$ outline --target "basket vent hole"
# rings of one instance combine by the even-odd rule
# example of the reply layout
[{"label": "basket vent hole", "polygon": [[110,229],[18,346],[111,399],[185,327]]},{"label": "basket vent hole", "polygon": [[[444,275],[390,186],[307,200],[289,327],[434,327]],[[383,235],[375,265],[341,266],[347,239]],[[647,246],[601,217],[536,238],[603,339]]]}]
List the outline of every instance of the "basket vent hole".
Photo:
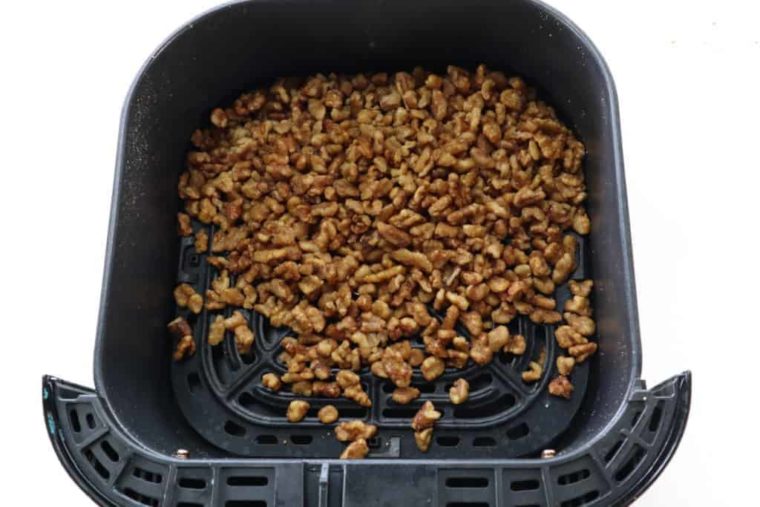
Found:
[{"label": "basket vent hole", "polygon": [[457,446],[460,442],[460,438],[456,436],[440,436],[436,438],[436,443],[441,446],[448,447],[452,447]]},{"label": "basket vent hole", "polygon": [[358,418],[362,419],[367,417],[367,408],[353,406],[351,407],[340,408],[340,413],[341,417],[352,418]]},{"label": "basket vent hole", "polygon": [[195,394],[199,390],[201,386],[201,382],[199,374],[196,372],[192,372],[187,376],[188,387],[191,394]]},{"label": "basket vent hole", "polygon": [[530,479],[526,480],[523,480],[511,482],[510,487],[512,491],[529,491],[536,490],[540,488],[540,482],[535,479]]},{"label": "basket vent hole", "polygon": [[459,501],[461,502],[450,502],[446,504],[446,507],[490,507],[490,504],[486,502],[465,502]]},{"label": "basket vent hole", "polygon": [[508,430],[506,434],[510,440],[518,440],[527,436],[531,432],[527,424],[524,422]]},{"label": "basket vent hole", "polygon": [[655,432],[658,430],[662,417],[663,408],[662,407],[662,402],[658,402],[653,411],[652,415],[650,419],[648,428],[650,432]]},{"label": "basket vent hole", "polygon": [[445,482],[446,487],[453,488],[484,488],[488,487],[489,483],[488,478],[484,477],[448,477]]},{"label": "basket vent hole", "polygon": [[578,507],[589,504],[595,500],[599,497],[599,491],[591,491],[581,496],[565,501],[560,504],[560,507]]},{"label": "basket vent hole", "polygon": [[162,474],[154,473],[144,469],[135,466],[133,472],[134,477],[144,480],[144,481],[157,484],[162,482]]},{"label": "basket vent hole", "polygon": [[591,474],[590,470],[586,469],[583,469],[578,471],[563,475],[558,478],[558,485],[567,485],[576,483],[588,478]]},{"label": "basket vent hole", "polygon": [[83,454],[88,461],[99,476],[107,481],[110,477],[110,472],[103,465],[95,456],[90,450],[86,450]]},{"label": "basket vent hole", "polygon": [[492,385],[493,381],[493,377],[489,373],[485,373],[475,377],[470,383],[470,391],[473,392],[482,390]]},{"label": "basket vent hole", "polygon": [[179,488],[201,490],[205,489],[207,484],[206,480],[198,478],[190,478],[188,477],[184,478],[179,478]]},{"label": "basket vent hole", "polygon": [[85,418],[87,425],[90,429],[95,429],[96,426],[96,422],[94,417],[92,413],[87,413],[87,414]]},{"label": "basket vent hole", "polygon": [[242,487],[258,487],[265,486],[269,483],[268,477],[264,476],[234,476],[227,479],[227,483],[229,486]]},{"label": "basket vent hole", "polygon": [[291,443],[298,445],[308,445],[312,443],[313,439],[312,435],[291,435],[290,438]]},{"label": "basket vent hole", "polygon": [[496,446],[497,443],[495,439],[491,437],[476,437],[473,441],[473,446],[478,447],[491,447]]},{"label": "basket vent hole", "polygon": [[241,406],[246,409],[251,409],[256,405],[256,401],[254,396],[248,392],[244,392],[239,396],[238,401]]},{"label": "basket vent hole", "polygon": [[621,439],[613,445],[610,449],[606,454],[604,458],[604,461],[608,463],[612,460],[622,446],[624,441],[624,440]]},{"label": "basket vent hole", "polygon": [[130,488],[125,488],[123,491],[124,495],[137,502],[143,505],[146,505],[152,507],[158,507],[159,503],[158,499],[142,494]]},{"label": "basket vent hole", "polygon": [[176,507],[204,507],[203,504],[196,503],[192,502],[179,502]]},{"label": "basket vent hole", "polygon": [[266,445],[273,445],[278,443],[278,438],[274,435],[257,435],[256,438],[256,442],[257,444]]},{"label": "basket vent hole", "polygon": [[225,502],[225,507],[267,507],[267,502],[262,500],[254,500],[256,501],[248,500],[234,500]]},{"label": "basket vent hole", "polygon": [[73,409],[69,412],[69,416],[71,424],[73,430],[77,433],[81,432],[81,424],[79,418],[78,412],[74,409]]},{"label": "basket vent hole", "polygon": [[631,422],[631,428],[635,427],[640,418],[642,412],[640,411],[636,411],[633,416]]},{"label": "basket vent hole", "polygon": [[621,482],[627,478],[636,468],[643,459],[645,455],[645,451],[641,446],[635,445],[632,450],[629,457],[623,465],[619,468],[614,477],[617,482]]},{"label": "basket vent hole", "polygon": [[408,407],[394,407],[392,408],[385,408],[383,411],[383,416],[390,418],[412,418],[419,410],[414,408]]},{"label": "basket vent hole", "polygon": [[111,461],[115,463],[119,461],[119,454],[108,441],[104,441],[100,444],[102,449],[106,455]]},{"label": "basket vent hole", "polygon": [[246,432],[245,428],[234,422],[229,420],[224,424],[224,429],[227,434],[237,437],[241,437],[245,436]]},{"label": "basket vent hole", "polygon": [[379,437],[373,437],[368,440],[367,439],[367,444],[370,449],[378,449],[381,445],[381,438]]}]

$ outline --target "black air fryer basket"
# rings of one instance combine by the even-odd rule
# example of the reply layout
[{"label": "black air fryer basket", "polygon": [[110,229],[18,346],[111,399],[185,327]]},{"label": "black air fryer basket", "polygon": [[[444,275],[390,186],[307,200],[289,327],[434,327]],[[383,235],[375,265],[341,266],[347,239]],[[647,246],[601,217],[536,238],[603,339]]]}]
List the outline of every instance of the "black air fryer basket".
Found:
[{"label": "black air fryer basket", "polygon": [[[611,76],[596,48],[576,26],[551,8],[532,0],[261,0],[226,4],[185,25],[159,48],[139,74],[127,98],[122,119],[95,359],[95,391],[47,376],[43,383],[44,411],[51,441],[64,467],[87,494],[102,506],[202,507],[349,506],[441,506],[454,507],[624,505],[633,501],[650,485],[670,460],[684,431],[690,404],[690,373],[683,373],[649,390],[640,378],[641,356],[617,103]],[[273,328],[260,316],[248,313],[257,335],[253,353],[240,357],[231,341],[215,349],[204,344],[209,317],[202,312],[194,328],[198,352],[187,361],[173,364],[166,324],[177,312],[170,295],[178,280],[205,291],[213,270],[187,239],[176,241],[175,218],[181,204],[175,190],[193,129],[205,122],[211,109],[279,76],[408,69],[420,65],[437,71],[452,63],[473,69],[479,63],[525,76],[578,134],[588,149],[585,166],[593,228],[590,237],[581,241],[575,278],[594,278],[599,353],[574,371],[575,393],[570,401],[547,395],[548,374],[537,386],[526,387],[518,377],[529,357],[495,360],[491,365],[448,374],[423,387],[421,401],[406,407],[389,402],[390,389],[369,375],[362,376],[374,405],[368,409],[335,400],[342,416],[372,420],[380,429],[367,460],[337,461],[343,446],[314,416],[322,402],[314,398],[310,414],[301,424],[287,424],[284,416],[291,394],[266,392],[258,383],[262,372],[277,369],[278,342],[286,330]],[[408,422],[423,400],[433,400],[443,413],[429,453],[421,454],[414,444]],[[512,324],[536,351],[545,346],[550,362],[557,352],[551,328],[519,319]],[[447,386],[462,374],[471,382],[471,401],[458,407],[448,403]]]}]

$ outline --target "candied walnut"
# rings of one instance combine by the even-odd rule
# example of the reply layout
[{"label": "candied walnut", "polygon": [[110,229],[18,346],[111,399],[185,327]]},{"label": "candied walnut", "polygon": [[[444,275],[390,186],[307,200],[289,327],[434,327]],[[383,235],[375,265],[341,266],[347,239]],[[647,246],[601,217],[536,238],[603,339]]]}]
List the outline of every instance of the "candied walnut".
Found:
[{"label": "candied walnut", "polygon": [[489,364],[493,359],[493,351],[492,351],[487,338],[480,338],[472,341],[469,356],[476,364],[483,365]]},{"label": "candied walnut", "polygon": [[548,388],[550,394],[555,396],[562,397],[569,399],[571,396],[574,388],[567,377],[563,375],[560,375],[556,377],[549,383]]},{"label": "candied walnut", "polygon": [[372,406],[372,403],[367,393],[363,389],[362,384],[356,384],[348,387],[344,389],[343,394],[344,397],[352,400],[361,406],[368,407]]},{"label": "candied walnut", "polygon": [[585,337],[591,337],[595,332],[595,322],[589,317],[575,314],[573,313],[567,312],[563,314],[565,320],[577,333]]},{"label": "candied walnut", "polygon": [[570,299],[565,302],[564,310],[567,312],[572,313],[583,316],[591,316],[591,311],[590,302],[587,297],[575,295]]},{"label": "candied walnut", "polygon": [[194,314],[198,314],[201,312],[203,305],[203,297],[195,291],[193,287],[188,284],[184,283],[177,286],[174,291],[174,296],[177,306],[182,307],[186,307],[191,310]]},{"label": "candied walnut", "polygon": [[326,405],[318,411],[317,416],[320,422],[324,424],[331,424],[335,422],[339,417],[339,413],[336,407],[332,405]]},{"label": "candied walnut", "polygon": [[194,244],[195,250],[199,253],[203,253],[207,252],[208,248],[209,239],[208,234],[205,230],[199,230],[195,235]]},{"label": "candied walnut", "polygon": [[378,222],[376,225],[379,235],[384,239],[396,247],[405,247],[411,243],[411,237],[409,234],[394,226],[383,222]]},{"label": "candied walnut", "polygon": [[191,335],[186,335],[181,338],[177,344],[172,358],[176,361],[180,361],[194,354],[196,349],[195,343]]},{"label": "candied walnut", "polygon": [[507,327],[502,325],[503,326],[498,326],[489,332],[487,336],[488,340],[488,345],[491,351],[495,353],[502,349],[508,344],[510,340],[510,336],[509,331]]},{"label": "candied walnut", "polygon": [[523,381],[527,383],[539,381],[543,372],[543,367],[540,363],[532,360],[529,364],[529,369],[523,372],[521,376]]},{"label": "candied walnut", "polygon": [[564,253],[555,264],[553,273],[552,274],[552,281],[557,285],[562,284],[570,275],[575,268],[575,259],[568,253]]},{"label": "candied walnut", "polygon": [[441,418],[442,414],[436,410],[432,402],[430,401],[425,401],[412,420],[411,427],[416,431],[420,431],[428,428],[432,428],[437,421]]},{"label": "candied walnut", "polygon": [[571,373],[575,365],[576,361],[574,357],[558,356],[556,362],[557,370],[560,375],[567,376]]},{"label": "candied walnut", "polygon": [[568,284],[569,289],[574,296],[589,297],[591,293],[593,286],[593,281],[591,280],[579,281],[575,280],[571,280]]},{"label": "candied walnut", "polygon": [[526,352],[527,344],[525,338],[521,335],[515,335],[510,337],[508,344],[504,347],[503,351],[506,353],[516,355],[522,355]]},{"label": "candied walnut", "polygon": [[414,387],[396,387],[392,394],[392,400],[397,403],[404,405],[409,403],[420,396],[420,390]]},{"label": "candied walnut", "polygon": [[315,381],[312,386],[313,395],[318,396],[332,398],[338,398],[341,394],[341,389],[337,383],[333,382]]},{"label": "candied walnut", "polygon": [[313,385],[314,383],[308,380],[303,380],[292,383],[291,388],[291,392],[299,396],[310,397],[314,394]]},{"label": "candied walnut", "polygon": [[294,400],[290,402],[287,411],[287,420],[294,423],[299,422],[305,418],[307,413],[310,408],[310,404],[308,402],[301,400]]},{"label": "candied walnut", "polygon": [[225,320],[223,316],[217,315],[214,319],[209,326],[208,342],[211,346],[215,346],[219,344],[224,340],[226,328],[225,324]]},{"label": "candied walnut", "polygon": [[368,424],[360,420],[353,420],[349,421],[345,421],[338,424],[335,429],[335,434],[337,439],[342,442],[350,441],[354,441],[361,438],[364,439],[369,439],[375,436],[377,432],[377,427],[372,424]]},{"label": "candied walnut", "polygon": [[427,428],[420,431],[416,431],[414,434],[415,442],[419,450],[423,452],[427,452],[432,442],[433,428]]},{"label": "candied walnut", "polygon": [[248,325],[245,325],[234,328],[234,335],[236,347],[239,353],[244,354],[249,353],[254,342],[255,337],[253,331],[246,326]]},{"label": "candied walnut", "polygon": [[360,378],[357,374],[352,371],[348,370],[340,370],[336,375],[336,380],[339,386],[344,389],[354,385],[358,385],[360,382]]},{"label": "candied walnut", "polygon": [[282,383],[278,375],[274,373],[267,373],[262,376],[262,385],[268,389],[276,392],[281,389]]},{"label": "candied walnut", "polygon": [[558,345],[562,348],[567,349],[575,345],[586,343],[588,340],[569,325],[561,325],[555,331],[555,337]]},{"label": "candied walnut", "polygon": [[430,356],[425,358],[420,367],[421,372],[426,381],[433,381],[445,372],[445,364],[439,357]]},{"label": "candied walnut", "polygon": [[362,459],[366,457],[369,452],[369,448],[365,439],[361,438],[352,442],[346,447],[340,456],[340,459]]},{"label": "candied walnut", "polygon": [[405,265],[418,268],[427,273],[432,272],[433,266],[431,262],[425,254],[405,249],[402,248],[391,253],[391,257],[398,262]]},{"label": "candied walnut", "polygon": [[412,374],[412,369],[410,365],[404,361],[402,356],[398,352],[393,350],[390,348],[386,348],[383,354],[382,364],[388,378],[398,387],[407,387],[410,385]]},{"label": "candied walnut", "polygon": [[598,347],[596,343],[589,342],[586,343],[575,345],[568,348],[568,353],[575,358],[578,363],[582,363],[583,362],[596,352]]},{"label": "candied walnut", "polygon": [[423,350],[414,348],[410,352],[408,361],[411,367],[418,367],[424,362],[425,356]]},{"label": "candied walnut", "polygon": [[193,232],[190,215],[181,212],[177,214],[177,220],[178,224],[177,228],[179,236],[192,236]]},{"label": "candied walnut", "polygon": [[459,378],[453,384],[449,391],[449,398],[453,404],[458,405],[464,403],[469,397],[469,384],[467,380],[463,378]]}]

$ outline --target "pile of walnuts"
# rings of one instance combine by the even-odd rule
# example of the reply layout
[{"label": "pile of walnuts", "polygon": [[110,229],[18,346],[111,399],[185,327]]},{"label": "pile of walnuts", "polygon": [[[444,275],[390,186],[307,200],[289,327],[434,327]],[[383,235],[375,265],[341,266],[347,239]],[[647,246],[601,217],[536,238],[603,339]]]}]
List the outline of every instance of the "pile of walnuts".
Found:
[{"label": "pile of walnuts", "polygon": [[[525,337],[510,334],[506,325],[520,314],[536,323],[556,325],[556,339],[566,353],[556,361],[556,376],[548,388],[553,395],[569,397],[573,388],[568,378],[574,366],[596,351],[589,299],[592,281],[569,282],[573,296],[562,309],[556,307],[555,289],[568,281],[576,266],[576,234],[589,234],[590,221],[583,204],[586,197],[582,163],[584,146],[522,79],[479,67],[472,73],[451,65],[443,76],[416,69],[409,73],[339,76],[335,75],[279,80],[271,87],[242,95],[229,107],[211,112],[211,128],[196,131],[178,189],[185,206],[178,218],[180,235],[194,235],[195,247],[219,273],[204,296],[183,285],[174,292],[178,304],[193,311],[244,308],[265,315],[273,326],[288,326],[294,334],[282,341],[285,375],[265,374],[264,384],[275,391],[286,387],[301,396],[346,397],[365,407],[372,405],[355,372],[365,367],[396,385],[393,400],[404,405],[420,395],[410,384],[413,370],[418,367],[426,380],[433,381],[448,368],[464,368],[470,360],[485,366],[499,353],[524,354]],[[240,312],[227,319],[218,315],[211,325],[209,342],[215,346],[230,330],[242,354],[250,349],[254,337]],[[535,360],[523,377],[526,383],[540,379],[547,365]],[[193,221],[214,226],[211,238],[205,229],[193,230]],[[429,442],[431,426],[423,426],[418,441]],[[461,383],[451,399],[466,400]],[[195,350],[185,343],[178,360]],[[185,329],[177,333],[181,345]]]}]

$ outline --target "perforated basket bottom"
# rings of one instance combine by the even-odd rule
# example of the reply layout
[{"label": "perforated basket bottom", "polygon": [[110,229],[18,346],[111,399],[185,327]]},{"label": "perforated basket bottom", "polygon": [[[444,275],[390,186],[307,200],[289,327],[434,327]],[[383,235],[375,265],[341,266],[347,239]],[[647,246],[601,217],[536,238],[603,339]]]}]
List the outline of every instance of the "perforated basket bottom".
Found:
[{"label": "perforated basket bottom", "polygon": [[[422,392],[419,399],[407,405],[396,404],[390,397],[394,387],[391,382],[375,377],[366,368],[359,374],[373,404],[371,408],[364,408],[347,399],[307,398],[312,407],[304,420],[296,425],[285,419],[287,404],[296,397],[285,390],[274,393],[260,386],[261,375],[270,371],[281,373],[287,370],[277,358],[281,351],[280,340],[289,334],[288,329],[271,327],[265,318],[254,312],[242,311],[254,329],[256,339],[251,354],[240,355],[229,332],[222,344],[212,348],[206,342],[209,324],[217,314],[228,315],[233,311],[211,312],[204,310],[199,316],[179,311],[193,326],[198,353],[181,362],[172,362],[172,381],[177,401],[188,422],[209,442],[229,452],[246,456],[291,457],[336,457],[345,446],[335,439],[331,426],[322,425],[315,416],[326,403],[336,405],[343,420],[357,418],[379,425],[379,436],[370,442],[370,457],[457,457],[465,450],[468,457],[518,457],[539,451],[569,427],[587,389],[589,361],[577,366],[571,375],[575,390],[570,400],[549,396],[546,386],[553,376],[555,360],[562,350],[557,347],[552,326],[532,324],[525,316],[510,323],[511,332],[525,335],[528,346],[523,356],[498,354],[492,363],[484,367],[471,363],[463,370],[450,369],[433,382],[426,382],[416,370],[411,383]],[[191,284],[197,292],[204,293],[217,270],[207,263],[205,254],[196,254],[191,237],[181,239],[178,282]],[[431,400],[443,415],[436,427],[430,450],[423,455],[416,447],[409,422],[425,400]],[[539,354],[543,347],[546,351],[545,373],[539,383],[525,384],[519,376]],[[448,400],[448,388],[459,377],[467,378],[471,387],[470,400],[456,407]],[[578,237],[576,279],[588,278],[588,250],[585,237]],[[566,285],[557,289],[558,308],[562,307],[570,294]],[[195,230],[205,227],[195,222]],[[213,239],[213,229],[208,229],[209,237]],[[421,347],[421,339],[412,343]]]}]

